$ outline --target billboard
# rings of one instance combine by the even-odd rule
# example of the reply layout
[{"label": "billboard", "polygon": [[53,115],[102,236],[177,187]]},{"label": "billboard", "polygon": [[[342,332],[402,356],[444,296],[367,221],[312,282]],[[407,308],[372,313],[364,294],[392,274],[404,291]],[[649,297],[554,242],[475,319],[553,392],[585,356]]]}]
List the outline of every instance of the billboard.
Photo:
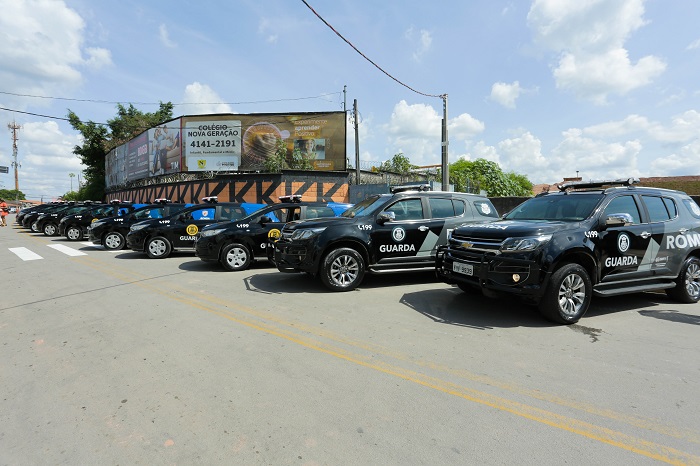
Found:
[{"label": "billboard", "polygon": [[117,186],[129,181],[173,173],[207,171],[218,172],[241,171],[265,171],[273,159],[284,168],[319,170],[346,170],[346,123],[345,112],[313,112],[293,114],[222,114],[187,116],[175,119],[148,130],[121,146],[111,151],[106,158],[106,187]]},{"label": "billboard", "polygon": [[[183,116],[183,134],[182,138],[184,171],[243,171],[264,170],[266,160],[282,153],[288,168],[310,168],[316,170],[346,170],[346,121],[344,112],[323,113],[230,115]],[[304,167],[299,166],[301,160],[306,162]]]}]

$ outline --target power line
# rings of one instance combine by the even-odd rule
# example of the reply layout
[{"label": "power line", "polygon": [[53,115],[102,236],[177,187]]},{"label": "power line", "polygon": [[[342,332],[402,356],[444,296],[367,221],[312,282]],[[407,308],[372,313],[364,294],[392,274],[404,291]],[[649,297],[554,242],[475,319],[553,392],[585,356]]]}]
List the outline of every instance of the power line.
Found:
[{"label": "power line", "polygon": [[[295,101],[317,99],[341,94],[340,90],[339,92],[325,93],[315,96],[275,99],[256,101],[224,102],[193,102],[173,103],[172,106],[195,105],[234,105],[255,104],[272,103],[290,101]],[[163,102],[142,102],[120,101],[112,101],[93,99],[81,99],[61,97],[13,93],[5,91],[0,91],[0,94],[18,97],[26,97],[44,99],[81,102],[97,103],[118,104],[147,105],[158,105]]]},{"label": "power line", "polygon": [[306,0],[301,0],[315,15],[339,37],[351,47],[366,60],[387,76],[399,84],[420,95],[428,97],[444,98],[444,95],[440,95],[424,93],[417,90],[404,83],[390,74],[360,51],[360,50],[342,35],[309,5]]}]

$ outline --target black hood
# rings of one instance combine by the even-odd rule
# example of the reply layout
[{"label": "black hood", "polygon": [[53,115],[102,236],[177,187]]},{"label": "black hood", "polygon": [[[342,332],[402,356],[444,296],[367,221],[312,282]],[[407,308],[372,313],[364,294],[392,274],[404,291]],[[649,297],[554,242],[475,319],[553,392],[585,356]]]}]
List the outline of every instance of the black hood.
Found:
[{"label": "black hood", "polygon": [[547,221],[533,220],[499,220],[490,223],[465,224],[454,230],[453,236],[458,236],[478,238],[485,237],[503,239],[511,237],[525,237],[546,235],[572,229],[576,229],[580,227],[580,222]]}]

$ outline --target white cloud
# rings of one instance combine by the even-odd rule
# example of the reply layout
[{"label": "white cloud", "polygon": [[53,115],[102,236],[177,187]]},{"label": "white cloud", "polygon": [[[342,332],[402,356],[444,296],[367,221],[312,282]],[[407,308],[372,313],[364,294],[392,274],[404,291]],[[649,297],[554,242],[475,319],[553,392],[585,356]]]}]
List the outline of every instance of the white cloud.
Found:
[{"label": "white cloud", "polygon": [[[72,153],[73,148],[81,142],[77,134],[66,134],[61,131],[57,123],[53,121],[45,122],[32,122],[24,124],[20,131],[21,149],[18,161],[21,166],[19,170],[19,188],[29,198],[40,198],[44,195],[44,200],[60,196],[70,190],[70,181],[69,173],[80,174],[83,168],[77,156]],[[74,179],[74,188],[77,188],[77,179]],[[7,188],[15,189],[13,185]]]},{"label": "white cloud", "polygon": [[412,27],[406,31],[405,36],[416,48],[412,55],[413,59],[418,62],[421,61],[422,57],[431,49],[432,43],[432,35],[429,31],[422,29],[416,34]]},{"label": "white cloud", "polygon": [[174,48],[178,45],[170,39],[168,30],[166,25],[162,23],[159,27],[159,37],[164,46],[168,47],[169,48]]},{"label": "white cloud", "polygon": [[85,23],[78,13],[67,7],[63,1],[47,0],[27,0],[23,1],[2,1],[0,20],[0,80],[6,88],[16,91],[29,91],[51,95],[54,90],[81,85],[82,77],[79,70],[81,66],[97,67],[112,63],[109,51],[97,48],[84,48],[84,35]]},{"label": "white cloud", "polygon": [[515,104],[522,91],[518,81],[516,81],[511,84],[500,82],[492,84],[490,99],[508,108],[516,108]]},{"label": "white cloud", "polygon": [[622,95],[650,83],[665,70],[666,65],[662,59],[651,55],[643,57],[634,64],[623,44],[632,33],[646,24],[644,17],[644,0],[620,0],[613,2],[606,0],[582,0],[575,2],[562,2],[558,0],[534,0],[528,15],[528,23],[533,31],[536,42],[558,54],[558,63],[552,67],[558,88],[569,91],[581,98],[590,100],[598,104],[605,104],[610,93]]},{"label": "white cloud", "polygon": [[647,118],[637,115],[631,115],[620,121],[614,121],[586,127],[582,130],[584,134],[600,138],[622,137],[638,133],[644,133],[656,141],[670,143],[683,143],[697,138],[700,133],[700,111],[690,110],[672,118],[669,124],[665,125],[659,122],[651,121]]},{"label": "white cloud", "polygon": [[696,173],[700,173],[700,140],[697,139],[687,145],[682,147],[679,154],[672,154],[666,157],[658,158],[652,162],[651,167],[653,173],[658,176],[681,176]]},{"label": "white cloud", "polygon": [[[383,126],[383,130],[388,136],[389,153],[384,155],[389,158],[398,152],[402,152],[410,159],[413,164],[421,166],[440,163],[442,151],[442,114],[437,112],[431,105],[417,104],[410,105],[403,100],[395,105],[389,123]],[[484,130],[484,124],[470,115],[465,113],[448,120],[448,131],[451,144],[466,142]]]},{"label": "white cloud", "polygon": [[697,39],[689,44],[686,48],[686,50],[692,50],[700,48],[700,39]]},{"label": "white cloud", "polygon": [[209,86],[198,82],[195,82],[186,86],[182,101],[186,103],[179,108],[179,113],[185,115],[207,114],[216,113],[233,113],[231,108],[228,104],[224,103],[220,96]]}]

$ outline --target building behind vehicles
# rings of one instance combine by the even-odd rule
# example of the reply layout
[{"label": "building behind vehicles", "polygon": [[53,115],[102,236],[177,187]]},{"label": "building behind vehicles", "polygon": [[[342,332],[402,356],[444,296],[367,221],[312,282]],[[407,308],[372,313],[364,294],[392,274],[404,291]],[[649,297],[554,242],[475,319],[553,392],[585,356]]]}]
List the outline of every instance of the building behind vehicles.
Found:
[{"label": "building behind vehicles", "polygon": [[164,258],[169,256],[173,250],[193,250],[201,229],[209,225],[219,222],[238,220],[263,207],[263,204],[243,203],[219,203],[215,196],[203,198],[203,204],[198,204],[184,209],[165,218],[145,220],[132,224],[126,238],[128,248],[138,252],[145,252],[149,258]]},{"label": "building behind vehicles", "polygon": [[334,291],[347,291],[356,288],[361,282],[366,272],[391,272],[434,268],[437,247],[445,244],[450,231],[465,222],[490,222],[499,218],[496,210],[488,198],[474,194],[450,192],[429,191],[428,185],[394,187],[391,194],[382,194],[370,196],[346,211],[339,217],[323,219],[311,219],[290,222],[282,230],[280,239],[275,243],[274,262],[281,272],[305,272],[320,278],[326,287]]},{"label": "building behind vehicles", "polygon": [[132,224],[145,220],[152,219],[160,219],[165,218],[188,207],[192,206],[192,204],[179,203],[173,203],[169,200],[165,199],[156,199],[153,203],[139,207],[133,211],[124,215],[105,218],[91,223],[87,228],[88,239],[94,244],[103,246],[109,250],[122,250],[126,245],[126,237]]},{"label": "building behind vehicles", "polygon": [[303,202],[300,195],[282,196],[279,203],[265,207],[244,218],[232,221],[210,225],[202,229],[200,237],[196,242],[195,250],[198,257],[205,261],[217,261],[228,271],[246,270],[254,259],[259,258],[268,259],[268,250],[281,235],[281,230],[285,224],[291,221],[312,218],[334,217],[341,214],[349,208],[352,204],[313,202]]},{"label": "building behind vehicles", "polygon": [[593,296],[610,296],[636,292],[665,290],[670,297],[680,302],[693,303],[700,299],[700,208],[691,197],[680,191],[635,186],[637,179],[567,183],[559,186],[559,191],[541,194],[524,202],[499,220],[487,225],[464,225],[453,232],[448,244],[439,251],[435,269],[439,278],[468,292],[475,289],[519,296],[538,305],[543,316],[555,322],[569,324],[577,322],[586,312]]}]

